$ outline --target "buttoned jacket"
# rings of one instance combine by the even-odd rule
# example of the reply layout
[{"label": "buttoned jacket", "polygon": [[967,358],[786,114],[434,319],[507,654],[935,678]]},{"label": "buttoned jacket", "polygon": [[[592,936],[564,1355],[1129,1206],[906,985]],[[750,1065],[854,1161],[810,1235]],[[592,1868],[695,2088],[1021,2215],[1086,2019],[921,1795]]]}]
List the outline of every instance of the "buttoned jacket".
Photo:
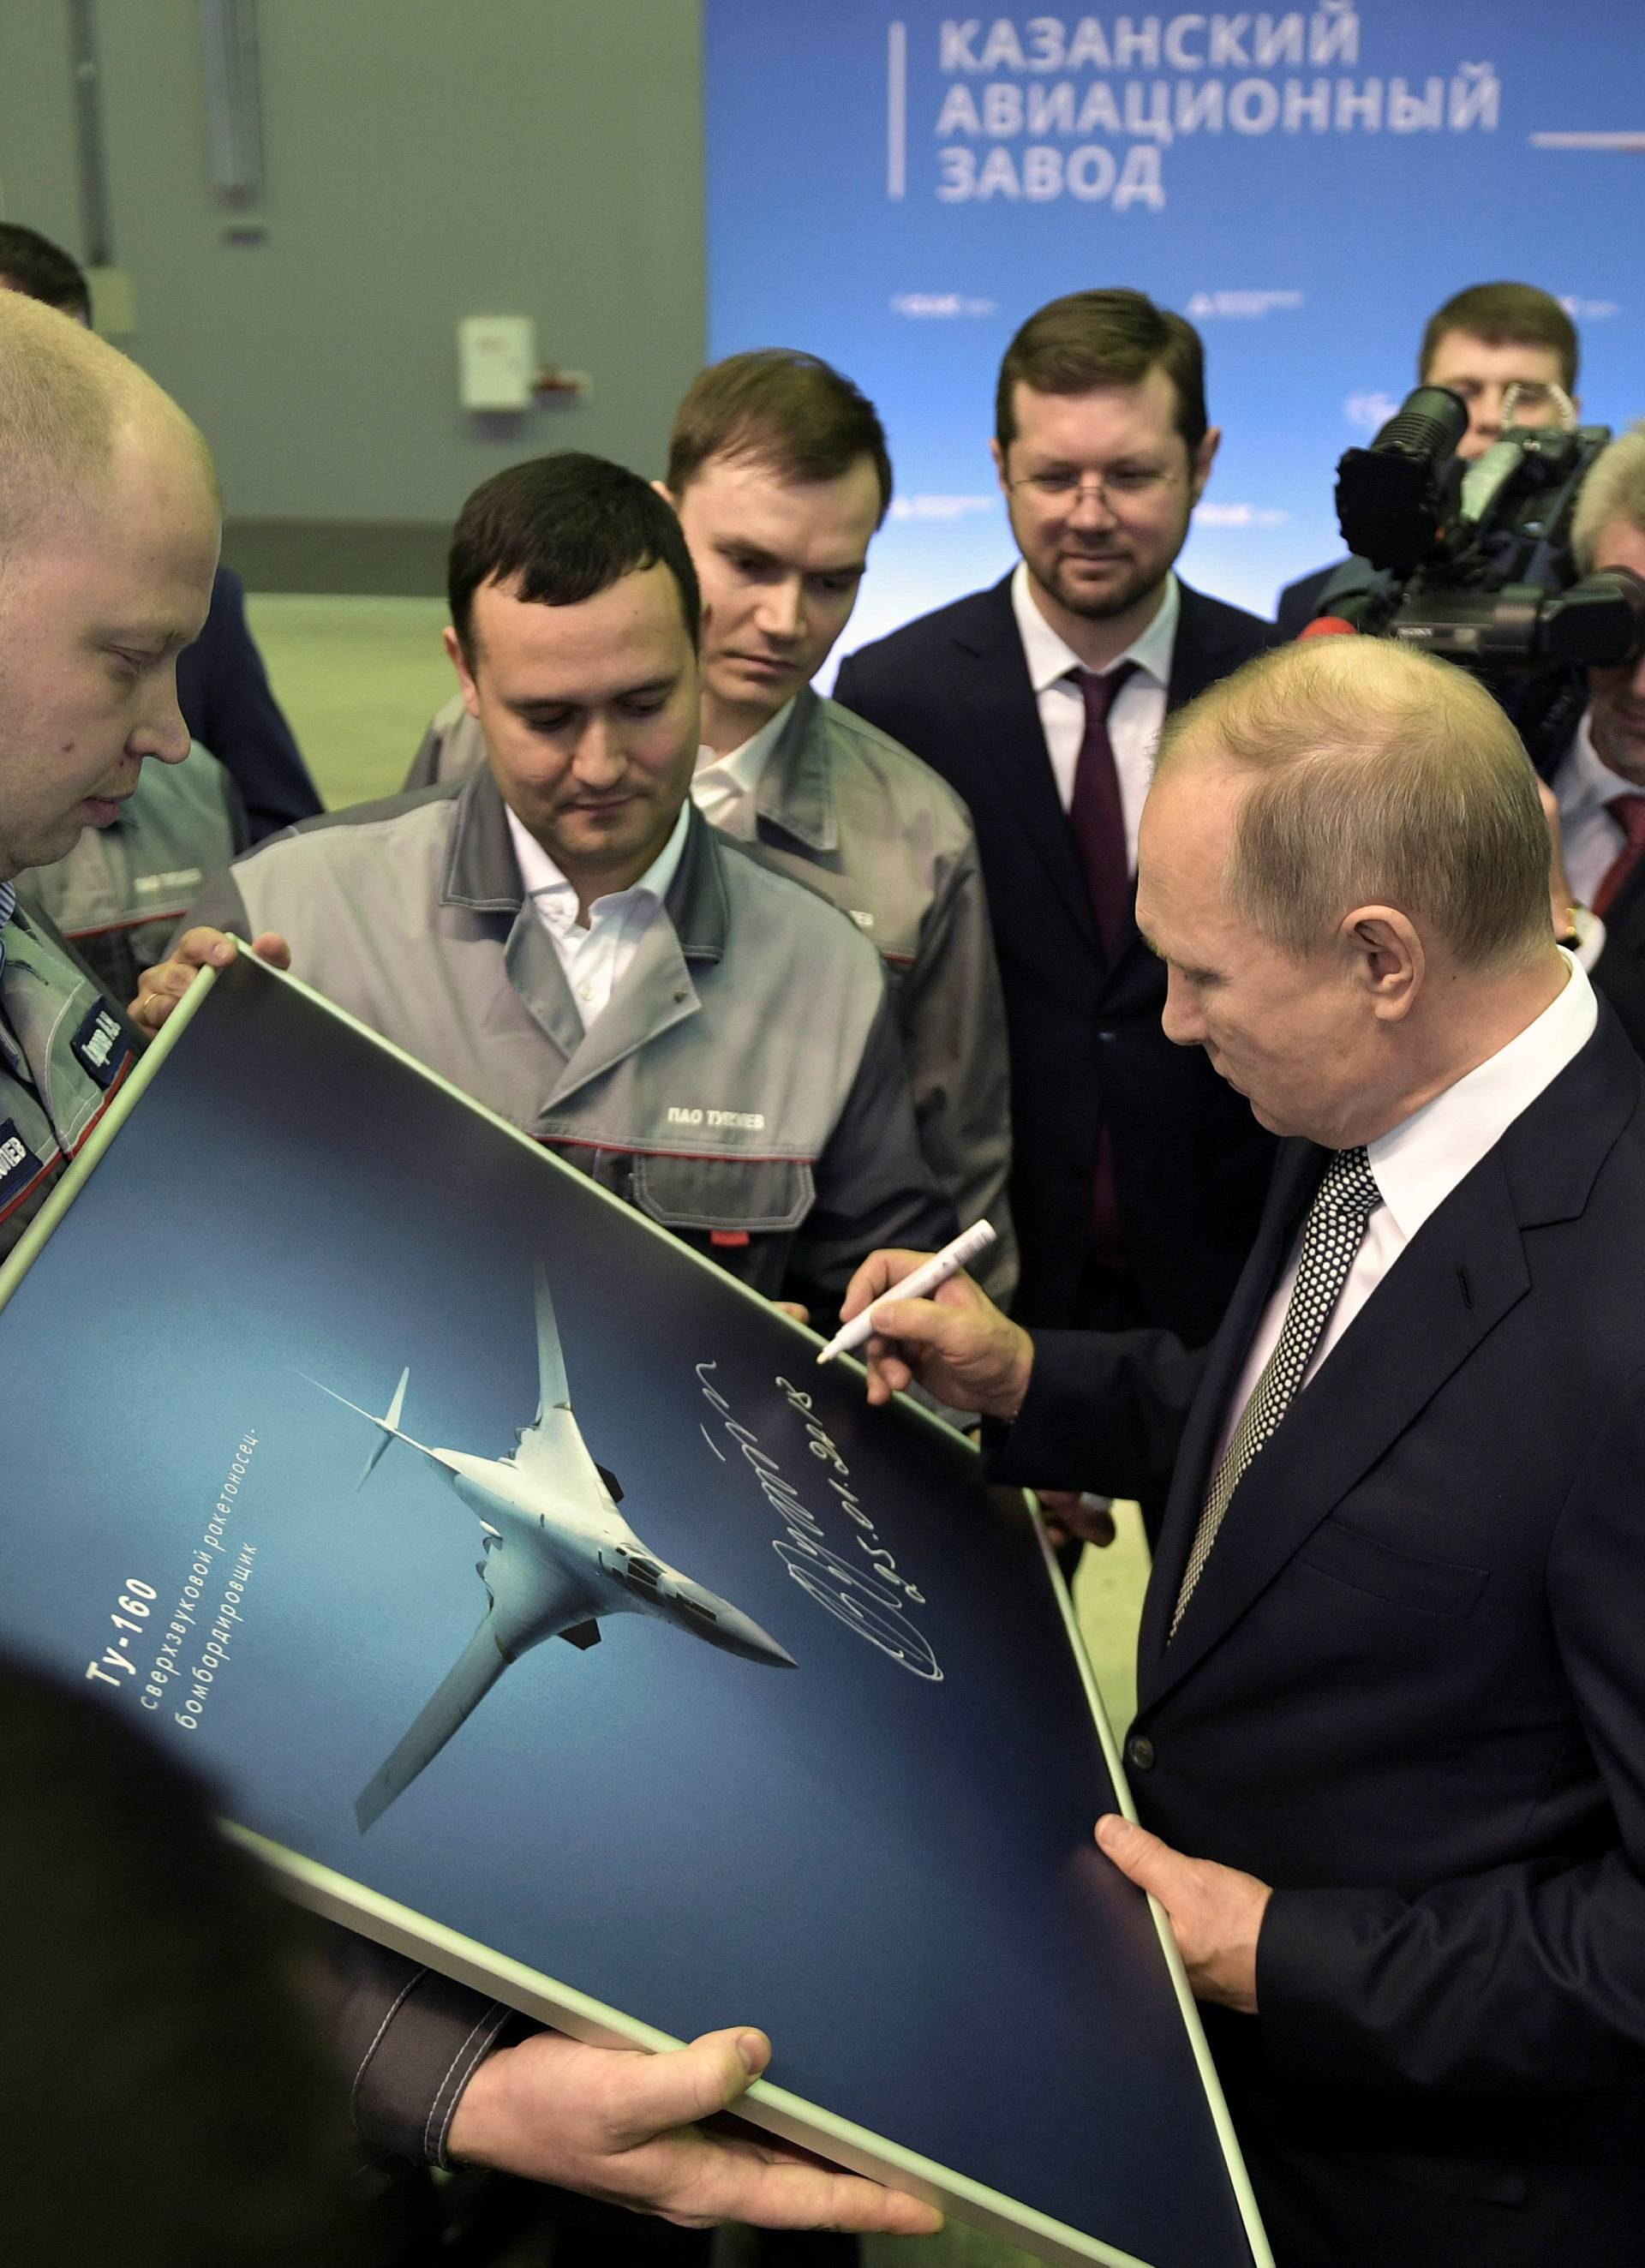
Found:
[{"label": "buttoned jacket", "polygon": [[[1304,1141],[1284,1145],[1264,1222],[1218,1337],[1195,1355],[1164,1334],[1040,1336],[1028,1400],[998,1454],[1001,1476],[1039,1484],[1170,1492],[1139,1637],[1138,1710],[1125,1750],[1140,1816],[1171,1844],[1275,1885],[1258,1940],[1256,2019],[1213,2011],[1210,2029],[1237,2120],[1283,2198],[1298,2180],[1340,2195],[1344,2260],[1541,2268],[1560,2213],[1583,2258],[1636,2257],[1645,2188],[1636,2135],[1645,2083],[1645,1071],[1604,1002],[1596,1035],[1421,1226],[1240,1481],[1175,1637],[1170,1621],[1245,1354],[1324,1168],[1326,1153]],[[1460,2199],[1525,2206],[1472,2251],[1434,2197],[1431,2238],[1349,2231],[1365,2169]]]}]

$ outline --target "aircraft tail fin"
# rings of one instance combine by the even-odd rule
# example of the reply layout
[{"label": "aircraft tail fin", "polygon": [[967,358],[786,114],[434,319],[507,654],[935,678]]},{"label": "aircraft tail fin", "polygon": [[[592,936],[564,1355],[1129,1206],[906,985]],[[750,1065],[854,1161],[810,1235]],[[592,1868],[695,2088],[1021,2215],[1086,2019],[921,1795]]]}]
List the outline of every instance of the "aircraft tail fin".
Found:
[{"label": "aircraft tail fin", "polygon": [[536,1423],[540,1425],[551,1410],[558,1407],[569,1410],[570,1398],[560,1335],[546,1271],[540,1259],[534,1265],[533,1277],[540,1387],[540,1400]]},{"label": "aircraft tail fin", "polygon": [[444,1748],[509,1665],[498,1645],[492,1616],[488,1611],[461,1655],[396,1748],[356,1801],[356,1814],[360,1830],[364,1834]]},{"label": "aircraft tail fin", "polygon": [[409,1374],[408,1366],[403,1370],[387,1411],[381,1417],[343,1396],[317,1380],[308,1380],[330,1397],[379,1429],[381,1439],[372,1447],[356,1487],[363,1487],[380,1462],[391,1442],[397,1440],[437,1464],[440,1461],[434,1452],[401,1430],[400,1425]]},{"label": "aircraft tail fin", "polygon": [[381,1438],[376,1442],[369,1454],[356,1486],[362,1489],[399,1432],[409,1374],[408,1366],[403,1370],[388,1410],[380,1423],[382,1429]]}]

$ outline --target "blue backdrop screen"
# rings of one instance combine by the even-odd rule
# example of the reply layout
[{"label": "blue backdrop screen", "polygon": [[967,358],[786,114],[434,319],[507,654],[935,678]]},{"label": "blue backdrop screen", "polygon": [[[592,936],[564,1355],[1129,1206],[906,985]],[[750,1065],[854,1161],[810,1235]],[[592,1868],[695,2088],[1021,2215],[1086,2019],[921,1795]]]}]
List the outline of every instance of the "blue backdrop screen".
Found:
[{"label": "blue backdrop screen", "polygon": [[1426,316],[1464,285],[1505,276],[1539,284],[1565,301],[1582,333],[1583,418],[1619,425],[1645,410],[1638,210],[1645,188],[1645,11],[1575,0],[1554,14],[1528,0],[1392,1],[1222,12],[964,15],[933,0],[841,0],[814,11],[753,0],[707,0],[711,353],[780,343],[816,350],[845,369],[878,401],[889,431],[900,490],[846,647],[997,577],[1014,554],[987,452],[997,363],[1014,328],[1040,303],[1070,289],[1130,284],[1191,318],[1206,340],[1211,414],[1225,441],[1182,563],[1190,582],[1266,614],[1281,584],[1341,554],[1331,500],[1335,459],[1370,436],[1410,387]]}]

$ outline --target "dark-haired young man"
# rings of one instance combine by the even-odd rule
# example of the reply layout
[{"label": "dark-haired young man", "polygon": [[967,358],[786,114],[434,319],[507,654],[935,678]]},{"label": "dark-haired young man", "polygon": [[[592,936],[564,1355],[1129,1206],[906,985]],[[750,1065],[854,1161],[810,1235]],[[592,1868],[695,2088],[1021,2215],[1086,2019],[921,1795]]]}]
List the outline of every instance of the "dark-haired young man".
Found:
[{"label": "dark-haired young man", "polygon": [[[1417,365],[1419,382],[1454,391],[1468,406],[1470,423],[1456,454],[1465,462],[1477,459],[1502,436],[1505,395],[1510,385],[1518,387],[1514,421],[1522,426],[1544,424],[1560,414],[1560,393],[1575,402],[1580,356],[1577,333],[1565,308],[1547,292],[1523,283],[1500,282],[1466,287],[1436,311],[1426,326]],[[1327,585],[1350,562],[1340,562],[1300,578],[1280,593],[1277,627],[1284,638],[1295,638],[1318,611]]]},{"label": "dark-haired young man", "polygon": [[[614,465],[569,452],[510,468],[481,485],[462,511],[451,550],[449,651],[486,749],[486,766],[433,789],[350,809],[281,836],[236,864],[197,903],[192,918],[214,929],[287,939],[296,972],[368,1024],[753,1286],[827,1308],[891,1221],[946,1237],[953,1219],[922,1167],[902,1055],[873,947],[839,911],[725,844],[694,813],[687,793],[698,747],[699,591],[676,514],[646,483]],[[137,1012],[149,1027],[189,975],[185,954],[150,976]]]},{"label": "dark-haired young man", "polygon": [[838,698],[916,751],[958,790],[973,814],[999,959],[1010,1032],[1015,1155],[1010,1189],[1023,1270],[1016,1313],[1035,1325],[1164,1325],[1197,1344],[1214,1331],[1255,1230],[1270,1162],[1269,1142],[1200,1056],[1172,1049],[1161,1030],[1164,974],[1137,934],[1134,912],[1136,827],[1164,717],[1269,643],[1268,625],[1181,585],[1172,571],[1219,441],[1206,416],[1201,342],[1189,325],[1131,291],[1089,291],[1050,303],[1013,338],[1000,372],[993,457],[1022,559],[1002,582],[921,619],[847,659],[836,686]]},{"label": "dark-haired young man", "polygon": [[[1010,1164],[1010,1097],[1003,1012],[974,835],[963,802],[928,766],[873,725],[811,688],[854,610],[870,541],[890,506],[892,472],[875,408],[849,379],[814,356],[783,349],[735,355],[701,372],[675,415],[663,492],[678,511],[703,593],[701,747],[690,792],[711,824],[848,912],[880,952],[910,1072],[922,1155],[963,1226],[987,1216],[1000,1234],[978,1273],[996,1300],[1008,1300],[1017,1277],[1006,1187]],[[434,719],[407,782],[408,787],[461,772],[482,759],[480,725],[458,699]]]}]

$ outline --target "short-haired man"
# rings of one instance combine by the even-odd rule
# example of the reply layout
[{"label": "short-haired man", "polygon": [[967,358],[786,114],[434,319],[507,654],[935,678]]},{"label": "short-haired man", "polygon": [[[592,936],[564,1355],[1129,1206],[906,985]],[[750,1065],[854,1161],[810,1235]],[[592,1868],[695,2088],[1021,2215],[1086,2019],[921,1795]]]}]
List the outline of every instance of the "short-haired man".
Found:
[{"label": "short-haired man", "polygon": [[1011,1194],[1023,1270],[1016,1312],[1034,1324],[1166,1324],[1196,1343],[1211,1336],[1243,1261],[1260,1210],[1272,1147],[1202,1061],[1170,1049],[1158,1028],[1164,977],[1136,932],[1133,902],[1136,828],[1164,716],[1269,643],[1269,626],[1186,588],[1172,571],[1220,438],[1207,418],[1201,341],[1187,323],[1131,291],[1089,291],[1052,302],[1024,323],[1003,357],[997,390],[993,458],[1021,560],[1001,583],[919,620],[846,660],[836,696],[917,752],[954,786],[973,814],[1004,988],[1011,1057],[1014,1160]]},{"label": "short-haired man", "polygon": [[1537,2268],[1565,2257],[1627,2268],[1645,2225],[1645,1659],[1638,1638],[1645,1553],[1645,1070],[1549,926],[1542,808],[1525,754],[1496,703],[1464,672],[1392,644],[1344,639],[1272,653],[1205,696],[1170,734],[1143,821],[1138,917],[1169,972],[1168,1031],[1206,1055],[1284,1141],[1263,1226],[1221,1334],[1197,1357],[1164,1335],[1028,1336],[961,1278],[929,1302],[886,1297],[911,1256],[876,1256],[847,1302],[876,1307],[875,1399],[918,1373],[935,1392],[1002,1421],[1000,1477],[1133,1491],[1173,1477],[1139,1638],[1138,1710],[1124,1750],[1142,1825],[1104,1820],[1102,1849],[1166,1907],[1206,2023],[1281,2268]]},{"label": "short-haired man", "polygon": [[[152,381],[103,342],[50,309],[0,297],[0,1244],[11,1242],[63,1155],[79,1145],[130,1057],[129,1036],[41,925],[12,904],[12,884],[22,869],[55,859],[133,790],[146,757],[180,762],[189,740],[175,697],[176,657],[206,617],[220,526],[215,478],[201,436]],[[740,2095],[770,2052],[761,2034],[727,2030],[661,2057],[616,2054],[541,2033],[498,2047],[508,2012],[394,1955],[360,1945],[340,2029],[351,2057],[356,2118],[367,2140],[418,2156],[457,2154],[701,2223],[723,2218],[925,2231],[936,2219],[926,2207],[775,2152],[707,2135],[694,2123]],[[95,1351],[61,1350],[67,1395],[95,1375]]]},{"label": "short-haired man", "polygon": [[[569,452],[509,468],[481,485],[462,510],[451,549],[447,644],[488,762],[460,779],[311,822],[242,858],[196,904],[194,919],[217,929],[288,939],[297,972],[363,1020],[760,1291],[832,1307],[885,1220],[952,1221],[922,1165],[902,1056],[873,946],[841,912],[725,843],[694,812],[687,793],[697,750],[699,589],[676,514],[643,481],[601,460]],[[187,983],[187,966],[171,966],[147,980],[163,997]]]},{"label": "short-haired man", "polygon": [[[1589,704],[1552,776],[1558,839],[1552,877],[1556,930],[1571,935],[1598,989],[1607,996],[1641,1054],[1645,1054],[1645,638],[1627,663],[1588,671]],[[1572,529],[1573,548],[1583,575],[1619,568],[1645,579],[1645,424],[1644,421],[1608,445],[1592,466],[1583,483]]]},{"label": "short-haired man", "polygon": [[[187,773],[151,774],[143,795],[122,813],[119,862],[138,882],[205,862],[229,831],[237,847],[320,811],[322,803],[275,696],[245,615],[245,586],[233,571],[218,564],[207,623],[178,661],[178,700],[192,734],[228,770],[233,786],[217,793],[210,765],[190,764]],[[0,222],[0,287],[38,299],[88,328],[93,320],[87,276],[70,254],[30,227]]]},{"label": "short-haired man", "polygon": [[[892,469],[875,408],[848,378],[812,355],[775,348],[733,356],[702,371],[675,414],[663,491],[679,512],[703,594],[701,749],[690,791],[699,810],[719,829],[848,912],[880,951],[908,1064],[922,1152],[934,1181],[965,1226],[986,1216],[999,1233],[979,1273],[993,1296],[1005,1302],[1017,1278],[1009,1214],[1010,1094],[1003,1010],[970,815],[950,787],[903,747],[811,687],[853,613],[873,537],[892,501]],[[408,778],[408,788],[468,769],[483,755],[478,725],[458,699],[436,716]]]},{"label": "short-haired man", "polygon": [[[1466,287],[1436,309],[1426,326],[1417,363],[1419,383],[1454,391],[1468,407],[1469,424],[1455,454],[1465,462],[1475,460],[1501,438],[1508,388],[1516,388],[1513,416],[1517,425],[1536,426],[1556,421],[1568,401],[1575,409],[1580,343],[1571,319],[1560,302],[1537,286],[1506,281]],[[1370,565],[1348,560],[1312,572],[1281,590],[1277,605],[1277,626],[1283,638],[1295,638],[1318,611],[1327,587],[1348,567]]]}]

